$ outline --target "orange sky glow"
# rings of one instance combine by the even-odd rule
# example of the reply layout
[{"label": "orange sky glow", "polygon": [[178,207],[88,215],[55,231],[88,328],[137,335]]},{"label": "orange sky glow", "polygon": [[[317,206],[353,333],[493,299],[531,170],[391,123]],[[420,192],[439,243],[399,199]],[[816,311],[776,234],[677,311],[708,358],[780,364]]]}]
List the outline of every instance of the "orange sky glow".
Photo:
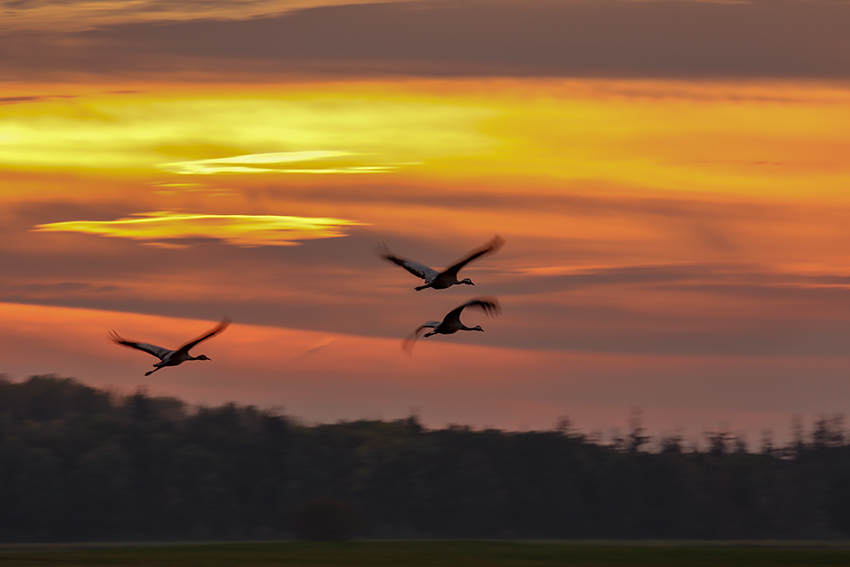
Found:
[{"label": "orange sky glow", "polygon": [[[811,419],[844,411],[850,367],[845,338],[850,335],[850,84],[846,77],[770,76],[656,76],[639,68],[634,74],[517,73],[515,67],[441,75],[387,73],[395,59],[372,61],[360,75],[327,70],[332,55],[303,55],[295,76],[278,77],[263,57],[241,54],[244,69],[212,72],[205,64],[236,65],[234,57],[201,50],[183,52],[148,54],[178,67],[193,58],[204,58],[202,79],[167,66],[159,77],[140,65],[114,75],[99,71],[81,50],[76,71],[12,65],[0,80],[0,371],[15,379],[48,372],[127,392],[139,387],[199,403],[237,402],[280,407],[306,421],[418,415],[431,427],[457,423],[513,429],[550,428],[565,414],[588,432],[623,428],[638,407],[652,432],[683,430],[691,437],[719,428],[745,432],[752,443],[766,427],[785,435],[794,415]],[[104,2],[95,12],[75,2],[20,10],[18,32],[56,34],[55,22],[73,22],[62,42],[111,41],[110,26],[151,25],[145,2],[123,17]],[[414,292],[415,277],[378,259],[378,245],[435,267],[447,265],[499,233],[507,242],[502,250],[465,268],[476,286]],[[117,348],[105,338],[111,328],[132,339],[175,347],[228,315],[235,325],[200,349],[213,359],[143,377],[153,358]],[[410,358],[401,350],[401,340],[417,327],[476,295],[499,297],[505,312],[499,319],[468,312],[463,320],[486,331],[420,340]],[[253,17],[281,23],[310,14],[382,14],[384,3],[352,8],[345,2],[267,2],[246,2]],[[160,18],[181,26],[195,18],[178,2]],[[239,18],[225,10],[208,16],[225,23]]]}]

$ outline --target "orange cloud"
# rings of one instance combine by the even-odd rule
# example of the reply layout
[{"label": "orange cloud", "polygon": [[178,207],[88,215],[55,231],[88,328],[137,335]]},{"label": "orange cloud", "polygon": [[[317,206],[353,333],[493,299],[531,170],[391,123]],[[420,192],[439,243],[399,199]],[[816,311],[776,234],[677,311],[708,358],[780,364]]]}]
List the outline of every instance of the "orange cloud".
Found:
[{"label": "orange cloud", "polygon": [[364,224],[342,219],[268,215],[235,215],[183,214],[168,212],[155,212],[136,215],[140,218],[124,218],[113,221],[71,221],[38,225],[33,230],[49,232],[74,232],[149,241],[195,238],[211,238],[223,240],[227,243],[240,246],[293,245],[302,240],[345,236],[342,227]]}]

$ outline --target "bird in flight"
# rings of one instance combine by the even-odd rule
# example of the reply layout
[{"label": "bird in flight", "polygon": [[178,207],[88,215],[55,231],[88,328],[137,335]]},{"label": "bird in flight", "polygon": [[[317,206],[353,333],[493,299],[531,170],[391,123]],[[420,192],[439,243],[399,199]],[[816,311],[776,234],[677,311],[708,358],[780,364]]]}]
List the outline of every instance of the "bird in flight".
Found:
[{"label": "bird in flight", "polygon": [[438,271],[420,263],[393,255],[384,244],[378,253],[385,260],[397,264],[416,276],[425,280],[425,284],[414,288],[417,292],[427,288],[440,289],[445,289],[453,285],[463,284],[475,285],[468,277],[461,280],[457,278],[459,270],[472,261],[485,255],[495,252],[504,244],[504,240],[496,235],[490,242],[470,254],[462,260],[448,267],[442,271]]},{"label": "bird in flight", "polygon": [[211,360],[205,355],[191,356],[188,351],[201,342],[212,337],[226,329],[230,322],[229,318],[225,318],[222,322],[211,331],[196,339],[186,343],[176,350],[171,350],[161,347],[145,343],[140,343],[126,340],[121,337],[113,330],[111,333],[110,338],[117,344],[146,352],[160,359],[160,362],[154,364],[155,369],[145,373],[145,377],[166,366],[176,366],[188,360]]},{"label": "bird in flight", "polygon": [[500,314],[501,308],[496,299],[492,298],[475,298],[464,303],[446,314],[442,321],[430,321],[420,326],[404,341],[403,346],[404,350],[411,352],[415,341],[419,338],[422,331],[426,329],[432,329],[431,331],[424,334],[423,337],[429,337],[436,334],[441,334],[446,335],[455,333],[460,330],[469,331],[484,331],[479,324],[474,327],[468,327],[463,324],[460,319],[460,315],[467,307],[482,310],[486,315],[491,316]]}]

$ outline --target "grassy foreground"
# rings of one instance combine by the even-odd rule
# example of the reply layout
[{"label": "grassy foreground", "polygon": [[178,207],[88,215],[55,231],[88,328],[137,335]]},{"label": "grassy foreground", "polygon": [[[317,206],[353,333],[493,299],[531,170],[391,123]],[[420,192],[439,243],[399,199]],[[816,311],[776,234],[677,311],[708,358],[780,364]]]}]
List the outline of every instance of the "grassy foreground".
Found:
[{"label": "grassy foreground", "polygon": [[0,567],[27,567],[40,565],[83,566],[186,566],[209,567],[221,566],[362,567],[497,567],[600,566],[669,567],[690,566],[723,567],[850,566],[850,547],[818,547],[811,543],[795,546],[785,543],[769,544],[631,543],[589,543],[457,541],[363,541],[339,543],[278,542],[270,543],[80,545],[0,546]]}]

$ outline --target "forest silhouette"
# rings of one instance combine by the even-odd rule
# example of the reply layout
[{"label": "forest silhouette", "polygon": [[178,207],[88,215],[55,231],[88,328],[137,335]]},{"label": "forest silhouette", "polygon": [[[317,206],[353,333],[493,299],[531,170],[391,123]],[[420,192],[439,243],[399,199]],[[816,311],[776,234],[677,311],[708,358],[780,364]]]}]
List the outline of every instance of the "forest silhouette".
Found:
[{"label": "forest silhouette", "polygon": [[415,416],[395,421],[361,420],[309,426],[275,411],[233,404],[197,408],[173,398],[147,396],[143,391],[123,396],[54,376],[34,376],[20,383],[0,378],[0,541],[224,539],[272,539],[293,537],[293,518],[311,502],[336,502],[357,518],[361,538],[699,538],[740,539],[840,538],[850,536],[850,450],[839,418],[817,420],[809,432],[797,427],[793,441],[780,448],[767,443],[754,452],[728,432],[709,433],[702,449],[675,437],[651,440],[636,419],[623,437],[605,444],[573,430],[566,419],[551,430],[516,432],[455,426],[427,430]]}]

